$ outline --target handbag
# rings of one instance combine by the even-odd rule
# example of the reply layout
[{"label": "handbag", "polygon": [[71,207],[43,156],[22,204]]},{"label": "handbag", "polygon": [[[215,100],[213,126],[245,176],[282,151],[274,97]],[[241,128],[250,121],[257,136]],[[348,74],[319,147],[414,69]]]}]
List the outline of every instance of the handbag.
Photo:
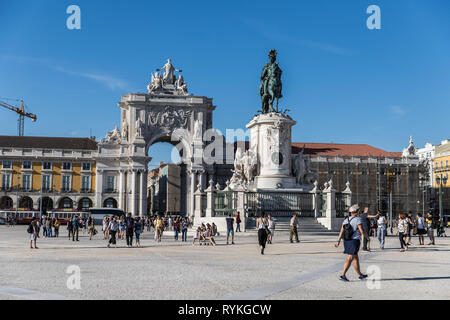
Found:
[{"label": "handbag", "polygon": [[271,232],[266,224],[265,229],[268,236],[269,234],[270,236]]}]

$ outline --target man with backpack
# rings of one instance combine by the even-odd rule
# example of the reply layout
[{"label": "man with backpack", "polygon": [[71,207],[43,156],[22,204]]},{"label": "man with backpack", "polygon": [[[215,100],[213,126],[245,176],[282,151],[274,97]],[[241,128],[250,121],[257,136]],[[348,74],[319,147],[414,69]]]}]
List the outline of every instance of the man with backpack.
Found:
[{"label": "man with backpack", "polygon": [[40,227],[39,226],[37,217],[36,219],[35,217],[28,227],[27,231],[30,236],[30,248],[33,249],[33,242],[34,244],[34,248],[37,249],[39,249],[38,248],[36,244],[37,239],[39,236]]},{"label": "man with backpack", "polygon": [[358,254],[361,244],[361,235],[368,237],[367,233],[365,231],[362,226],[362,221],[358,216],[360,207],[357,205],[353,205],[349,210],[350,214],[343,222],[338,239],[338,241],[335,245],[336,248],[338,248],[342,239],[344,239],[344,252],[347,256],[343,268],[342,274],[339,279],[345,282],[349,282],[346,276],[346,274],[353,261],[354,270],[358,273],[360,281],[368,277],[366,275],[361,273],[360,269],[359,258]]}]

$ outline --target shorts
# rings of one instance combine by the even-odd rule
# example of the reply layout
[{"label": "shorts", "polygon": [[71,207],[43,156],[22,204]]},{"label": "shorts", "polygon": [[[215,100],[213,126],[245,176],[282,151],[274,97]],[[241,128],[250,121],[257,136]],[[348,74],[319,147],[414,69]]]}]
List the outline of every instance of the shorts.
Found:
[{"label": "shorts", "polygon": [[37,233],[31,233],[30,236],[30,240],[35,241],[36,241],[37,237]]},{"label": "shorts", "polygon": [[231,233],[231,236],[234,236],[234,230],[232,229],[227,229],[227,234],[226,232],[227,236],[228,237]]},{"label": "shorts", "polygon": [[357,239],[353,239],[351,240],[344,240],[344,245],[345,251],[344,249],[344,254],[351,255],[357,255],[360,249],[361,241]]},{"label": "shorts", "polygon": [[275,231],[275,229],[270,229],[271,234],[270,234],[273,238]]},{"label": "shorts", "polygon": [[425,229],[417,229],[417,235],[425,235],[427,233]]}]

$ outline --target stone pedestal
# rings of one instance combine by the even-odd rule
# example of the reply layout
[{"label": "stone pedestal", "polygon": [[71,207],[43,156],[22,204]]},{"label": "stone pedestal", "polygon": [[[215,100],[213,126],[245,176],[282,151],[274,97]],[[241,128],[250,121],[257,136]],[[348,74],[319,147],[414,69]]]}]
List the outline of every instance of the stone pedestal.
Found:
[{"label": "stone pedestal", "polygon": [[285,114],[275,113],[257,115],[246,127],[250,129],[251,135],[250,149],[257,154],[258,160],[258,165],[257,174],[252,189],[279,189],[296,188],[296,183],[295,178],[291,175],[292,170],[291,151],[291,127],[297,123],[289,116]]}]

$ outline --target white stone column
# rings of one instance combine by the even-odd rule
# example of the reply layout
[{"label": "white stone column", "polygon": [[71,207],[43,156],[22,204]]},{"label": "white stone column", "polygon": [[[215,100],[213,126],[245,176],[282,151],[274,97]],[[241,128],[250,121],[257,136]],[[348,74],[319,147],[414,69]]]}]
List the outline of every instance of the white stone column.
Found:
[{"label": "white stone column", "polygon": [[195,215],[195,211],[194,213],[195,207],[195,195],[194,195],[196,190],[195,185],[196,187],[196,171],[194,170],[189,170],[191,182],[190,180],[190,201],[189,216],[192,217]]},{"label": "white stone column", "polygon": [[147,171],[145,170],[140,170],[140,195],[139,200],[140,198],[139,216],[142,217],[146,216],[147,212]]},{"label": "white stone column", "polygon": [[207,193],[207,203],[206,214],[206,218],[209,218],[214,216],[214,203],[215,187],[213,183],[213,182],[212,178],[209,183],[209,188],[204,191]]},{"label": "white stone column", "polygon": [[[95,202],[94,206],[99,208],[103,207],[102,199],[103,189],[103,183],[104,177],[103,175],[104,171],[102,170],[98,170],[97,168],[96,175],[96,185]],[[58,204],[54,203],[55,206]]]},{"label": "white stone column", "polygon": [[132,178],[131,193],[131,204],[129,207],[132,215],[135,216],[137,215],[136,200],[137,191],[136,188],[137,172],[136,168],[131,170],[132,174]]},{"label": "white stone column", "polygon": [[119,205],[119,209],[125,210],[124,205],[124,170],[119,170]]},{"label": "white stone column", "polygon": [[201,220],[202,210],[202,198],[204,194],[201,187],[200,182],[197,186],[197,190],[194,195],[195,199],[195,214],[194,221],[195,225],[199,225]]}]

